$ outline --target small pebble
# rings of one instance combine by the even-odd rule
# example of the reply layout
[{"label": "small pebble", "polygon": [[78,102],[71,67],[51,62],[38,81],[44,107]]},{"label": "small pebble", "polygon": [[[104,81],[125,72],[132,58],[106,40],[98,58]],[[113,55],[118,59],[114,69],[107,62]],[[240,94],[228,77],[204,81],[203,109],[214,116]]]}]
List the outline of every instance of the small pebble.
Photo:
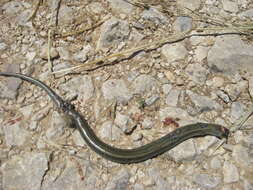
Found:
[{"label": "small pebble", "polygon": [[154,124],[152,120],[150,119],[152,118],[144,118],[143,122],[142,123],[142,128],[145,129],[151,129],[152,128]]},{"label": "small pebble", "polygon": [[[48,49],[47,45],[43,47],[42,48],[40,53],[40,57],[45,60],[49,59],[48,58]],[[50,50],[50,59],[55,59],[59,57],[59,53],[56,48],[51,47]]]},{"label": "small pebble", "polygon": [[174,81],[175,83],[176,78],[172,72],[171,71],[167,71],[164,73],[168,80],[173,83]]},{"label": "small pebble", "polygon": [[215,87],[220,87],[224,85],[224,79],[220,77],[214,77],[212,80],[212,85]]},{"label": "small pebble", "polygon": [[178,77],[176,80],[176,84],[179,86],[181,86],[185,84],[184,80],[182,78]]},{"label": "small pebble", "polygon": [[237,167],[232,163],[228,161],[225,161],[223,168],[224,182],[225,183],[230,183],[237,182],[239,179],[239,173]]},{"label": "small pebble", "polygon": [[143,138],[143,134],[139,133],[136,133],[131,136],[134,141],[139,141]]}]

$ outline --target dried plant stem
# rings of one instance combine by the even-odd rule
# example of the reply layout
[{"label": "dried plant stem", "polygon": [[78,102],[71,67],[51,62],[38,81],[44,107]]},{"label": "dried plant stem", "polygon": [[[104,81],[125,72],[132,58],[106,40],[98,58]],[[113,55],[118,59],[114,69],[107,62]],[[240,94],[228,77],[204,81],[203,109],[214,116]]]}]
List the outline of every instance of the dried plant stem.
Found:
[{"label": "dried plant stem", "polygon": [[135,48],[130,49],[109,55],[95,60],[87,63],[78,65],[70,68],[64,69],[54,72],[53,73],[53,74],[65,72],[72,71],[82,68],[88,68],[85,70],[88,70],[93,69],[88,66],[94,65],[98,63],[105,62],[105,61],[115,57],[120,57],[135,53],[139,51],[142,51],[153,50],[167,43],[175,43],[183,40],[189,38],[196,36],[212,36],[231,35],[250,35],[249,33],[243,32],[225,32],[205,33],[201,33],[189,34],[190,32],[188,31],[186,32],[181,32],[183,33],[173,35],[169,37],[158,40],[154,40],[155,42],[150,43],[139,46]]}]

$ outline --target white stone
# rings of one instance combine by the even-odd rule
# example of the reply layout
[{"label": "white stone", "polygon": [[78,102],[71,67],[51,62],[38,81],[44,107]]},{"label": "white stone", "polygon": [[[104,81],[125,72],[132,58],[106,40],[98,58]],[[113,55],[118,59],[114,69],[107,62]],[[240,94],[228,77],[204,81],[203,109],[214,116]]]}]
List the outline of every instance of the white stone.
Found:
[{"label": "white stone", "polygon": [[116,13],[120,13],[131,14],[131,13],[133,10],[133,5],[125,1],[121,0],[108,0],[109,4],[110,2],[110,8],[111,6],[112,10],[118,12]]},{"label": "white stone", "polygon": [[231,12],[235,13],[238,12],[238,4],[237,3],[230,0],[222,0],[223,8],[225,11]]},{"label": "white stone", "polygon": [[170,91],[166,98],[166,103],[168,106],[172,106],[176,107],[178,102],[178,99],[180,94],[180,90],[174,89],[170,90]]},{"label": "white stone", "polygon": [[198,46],[195,51],[195,57],[196,61],[200,62],[204,60],[207,56],[208,50],[209,52],[209,47],[202,46]]},{"label": "white stone", "polygon": [[182,60],[185,59],[188,54],[188,52],[186,48],[180,43],[175,43],[177,44],[167,44],[163,46],[161,52],[164,57],[165,55],[165,57],[169,63],[176,61]]},{"label": "white stone", "polygon": [[6,123],[3,127],[3,130],[6,144],[8,147],[15,146],[22,146],[24,144],[29,133],[24,129],[23,128],[20,122],[18,122],[12,125],[8,125]]},{"label": "white stone", "polygon": [[192,11],[196,10],[200,8],[201,2],[200,0],[190,0],[192,1],[186,0],[178,0],[177,3],[178,5],[186,9],[187,10],[186,8],[190,9]]},{"label": "white stone", "polygon": [[237,182],[239,179],[239,175],[237,167],[235,165],[228,161],[225,161],[223,168],[224,182],[225,183],[230,183]]},{"label": "white stone", "polygon": [[126,103],[132,98],[132,94],[128,88],[127,87],[124,81],[119,79],[112,79],[107,81],[102,84],[102,92],[105,99],[114,100],[115,98],[118,102],[122,103]]}]

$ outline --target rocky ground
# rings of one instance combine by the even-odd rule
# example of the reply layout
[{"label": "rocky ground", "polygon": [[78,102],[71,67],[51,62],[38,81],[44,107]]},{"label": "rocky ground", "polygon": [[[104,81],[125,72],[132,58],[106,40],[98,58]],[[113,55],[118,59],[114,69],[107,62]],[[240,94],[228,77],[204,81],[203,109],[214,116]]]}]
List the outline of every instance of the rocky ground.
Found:
[{"label": "rocky ground", "polygon": [[[232,35],[193,37],[173,43],[156,44],[161,40],[186,32],[188,34],[233,31],[237,28],[246,28],[253,19],[253,4],[251,0],[222,0],[132,1],[114,0],[100,1],[78,0],[74,1],[64,0],[45,0],[37,7],[37,1],[16,1],[0,0],[0,70],[4,71],[25,73],[45,82],[65,99],[70,100],[85,117],[98,136],[111,145],[127,148],[137,147],[152,141],[174,130],[177,126],[202,121],[220,124],[229,128],[240,119],[252,104],[253,90],[253,51],[252,36]],[[121,189],[132,189],[137,190],[150,189],[220,189],[227,190],[238,189],[253,190],[253,117],[246,122],[244,130],[238,130],[229,137],[228,142],[212,154],[219,140],[211,136],[187,140],[172,150],[162,155],[139,164],[123,165],[108,161],[95,154],[84,142],[77,131],[69,127],[69,123],[62,114],[58,112],[53,103],[41,89],[17,79],[0,77],[0,190],[27,189],[40,190],[73,189],[104,189],[108,190]],[[69,68],[82,64],[80,69],[71,69],[52,75],[51,72]],[[103,60],[101,64],[91,64],[95,60]],[[51,64],[47,59],[51,56]],[[49,56],[48,46],[51,50]]]}]

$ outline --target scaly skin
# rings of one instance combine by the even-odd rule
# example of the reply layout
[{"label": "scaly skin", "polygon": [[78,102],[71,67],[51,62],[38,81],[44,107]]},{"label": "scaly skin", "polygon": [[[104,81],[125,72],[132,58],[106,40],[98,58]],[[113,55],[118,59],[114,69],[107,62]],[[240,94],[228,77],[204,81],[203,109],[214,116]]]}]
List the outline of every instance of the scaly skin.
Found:
[{"label": "scaly skin", "polygon": [[45,90],[52,100],[53,100],[57,107],[70,117],[74,122],[75,126],[79,131],[81,135],[90,148],[101,156],[105,158],[114,162],[125,164],[135,163],[144,161],[150,159],[163,153],[173,148],[177,145],[190,138],[204,136],[208,135],[215,136],[219,138],[227,138],[229,133],[228,129],[222,126],[216,124],[208,123],[197,123],[181,127],[166,135],[158,139],[140,147],[132,149],[120,149],[109,145],[100,140],[88,124],[86,120],[82,117],[80,113],[76,111],[73,105],[66,102],[59,96],[49,87],[42,82],[36,79],[21,74],[0,72],[0,76],[10,77],[14,77],[19,78],[35,85]]}]

